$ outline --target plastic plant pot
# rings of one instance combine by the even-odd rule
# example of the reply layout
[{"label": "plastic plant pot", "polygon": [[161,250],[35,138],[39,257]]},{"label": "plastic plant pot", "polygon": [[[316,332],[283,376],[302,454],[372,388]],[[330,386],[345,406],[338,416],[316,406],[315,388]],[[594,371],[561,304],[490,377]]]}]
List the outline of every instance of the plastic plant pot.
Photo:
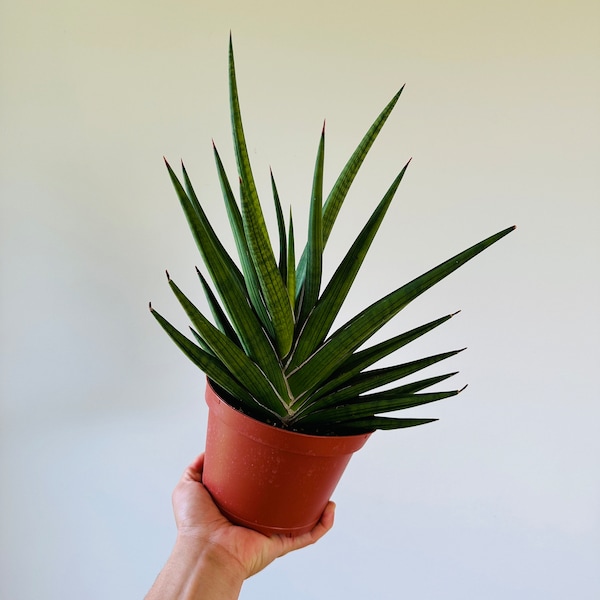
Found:
[{"label": "plastic plant pot", "polygon": [[256,530],[266,535],[280,534],[294,536],[310,531],[318,522],[352,455],[363,446],[371,434],[340,436],[321,436],[301,434],[262,423],[236,410],[222,400],[207,381],[206,398],[209,410],[203,481],[222,513],[233,522]]}]

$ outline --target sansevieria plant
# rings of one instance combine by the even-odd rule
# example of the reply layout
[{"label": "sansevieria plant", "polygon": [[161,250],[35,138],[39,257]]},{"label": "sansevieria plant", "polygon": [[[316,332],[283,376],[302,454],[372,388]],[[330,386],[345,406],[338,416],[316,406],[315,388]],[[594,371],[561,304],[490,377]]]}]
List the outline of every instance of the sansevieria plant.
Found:
[{"label": "sansevieria plant", "polygon": [[239,264],[228,254],[209,222],[183,164],[180,178],[167,163],[167,169],[213,285],[197,270],[213,318],[211,322],[167,274],[169,285],[190,319],[192,339],[182,334],[151,306],[151,312],[179,348],[206,374],[215,390],[233,407],[272,426],[319,435],[347,435],[426,424],[436,419],[399,418],[381,415],[457,395],[461,390],[423,392],[456,373],[433,376],[390,388],[390,384],[460,352],[455,350],[392,366],[377,368],[375,363],[453,317],[448,315],[365,348],[369,339],[412,300],[513,230],[511,226],[478,243],[386,295],[340,327],[330,331],[409,164],[402,168],[326,285],[322,280],[323,252],[339,212],[357,172],[401,94],[402,88],[389,102],[362,139],[326,197],[323,192],[323,174],[325,131],[321,135],[314,171],[307,237],[301,257],[296,261],[294,229],[291,213],[286,224],[275,181],[271,173],[272,192],[278,226],[278,260],[275,254],[255,184],[242,125],[231,39],[229,49],[230,110],[240,189],[237,198],[215,147],[214,154],[225,204],[238,254]]}]

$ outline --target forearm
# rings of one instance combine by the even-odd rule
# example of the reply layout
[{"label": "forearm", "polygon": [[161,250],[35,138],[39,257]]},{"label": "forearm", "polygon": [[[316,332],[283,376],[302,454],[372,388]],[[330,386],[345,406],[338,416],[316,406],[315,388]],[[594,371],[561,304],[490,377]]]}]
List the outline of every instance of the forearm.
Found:
[{"label": "forearm", "polygon": [[172,553],[145,600],[237,600],[242,586],[243,578],[240,567],[233,558],[226,555],[222,550],[212,547],[208,544],[201,544],[196,540],[179,536]]}]

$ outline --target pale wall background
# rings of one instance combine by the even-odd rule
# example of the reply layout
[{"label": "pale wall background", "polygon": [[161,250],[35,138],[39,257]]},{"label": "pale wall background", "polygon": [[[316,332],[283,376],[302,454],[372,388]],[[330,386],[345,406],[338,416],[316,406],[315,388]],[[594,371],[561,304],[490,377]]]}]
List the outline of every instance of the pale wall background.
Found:
[{"label": "pale wall background", "polygon": [[399,332],[460,308],[463,313],[403,354],[407,358],[468,345],[449,367],[462,370],[456,385],[471,384],[460,397],[415,412],[442,418],[437,424],[404,432],[377,433],[352,463],[336,493],[338,512],[335,530],[319,545],[283,559],[246,584],[243,598],[518,599],[600,598],[600,456],[598,373],[599,306],[600,8],[593,0],[361,2],[205,1],[2,1],[0,20],[1,82],[1,384],[0,597],[8,599],[126,599],[143,597],[169,553],[174,536],[169,494],[182,470],[204,446],[203,376],[171,344],[147,312],[148,299],[181,326],[187,324],[167,289],[165,267],[185,289],[200,294],[193,271],[198,258],[161,160],[184,158],[212,216],[225,224],[211,153],[212,137],[232,168],[226,85],[226,54],[229,29],[234,33],[241,98],[254,169],[269,204],[268,167],[273,167],[284,202],[293,204],[301,232],[322,118],[327,118],[326,185],[330,184],[370,123],[401,84],[408,85],[346,203],[327,258],[332,266],[406,159],[414,159],[345,313],[348,317],[377,297],[491,233],[516,222],[518,230],[416,302],[391,323],[389,333]]}]

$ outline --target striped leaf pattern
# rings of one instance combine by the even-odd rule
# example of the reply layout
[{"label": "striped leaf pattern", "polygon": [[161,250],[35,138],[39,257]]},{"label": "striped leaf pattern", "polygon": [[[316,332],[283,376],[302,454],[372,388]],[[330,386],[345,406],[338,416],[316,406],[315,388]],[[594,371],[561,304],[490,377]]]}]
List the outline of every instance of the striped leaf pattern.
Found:
[{"label": "striped leaf pattern", "polygon": [[275,426],[318,435],[344,435],[417,426],[435,421],[429,418],[399,418],[387,414],[455,396],[465,388],[439,391],[434,387],[456,375],[455,371],[395,385],[399,381],[460,353],[455,350],[389,366],[377,366],[380,362],[449,320],[456,312],[368,346],[369,340],[414,299],[512,231],[512,226],[482,240],[376,301],[346,323],[331,331],[370,247],[407,170],[408,162],[400,171],[323,289],[323,252],[344,201],[365,158],[400,97],[403,87],[380,113],[358,145],[325,198],[323,190],[325,151],[325,128],[321,133],[314,170],[307,238],[300,258],[296,264],[294,227],[290,208],[289,221],[285,223],[280,195],[271,171],[271,190],[277,222],[276,258],[252,171],[241,117],[232,44],[230,39],[229,56],[230,111],[240,193],[237,198],[216,148],[213,144],[218,177],[237,252],[237,263],[227,252],[218,234],[214,231],[183,165],[180,179],[167,162],[168,172],[208,273],[210,282],[197,270],[211,317],[210,321],[168,275],[168,283],[191,322],[191,338],[180,332],[151,306],[152,315],[182,351],[238,409]]}]

